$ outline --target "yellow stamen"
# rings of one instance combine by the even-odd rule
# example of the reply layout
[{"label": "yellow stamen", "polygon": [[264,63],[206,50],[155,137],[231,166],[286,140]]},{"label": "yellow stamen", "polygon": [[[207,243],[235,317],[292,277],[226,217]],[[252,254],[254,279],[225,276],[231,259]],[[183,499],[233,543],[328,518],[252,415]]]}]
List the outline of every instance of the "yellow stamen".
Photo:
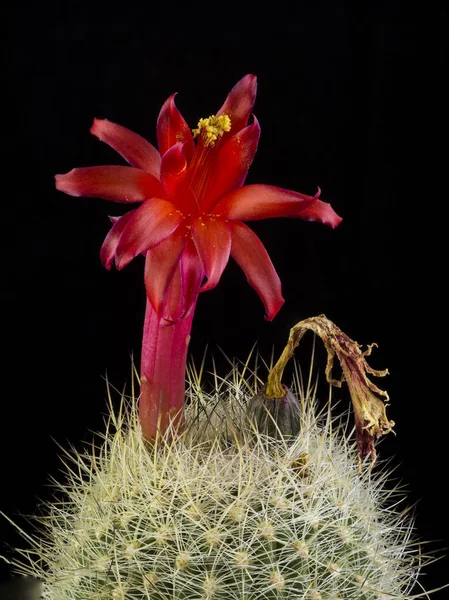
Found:
[{"label": "yellow stamen", "polygon": [[202,134],[206,146],[212,145],[213,146],[218,139],[221,138],[224,132],[229,132],[231,128],[231,118],[227,115],[220,115],[218,116],[212,115],[207,118],[203,118],[199,120],[197,129],[192,130],[194,137]]}]

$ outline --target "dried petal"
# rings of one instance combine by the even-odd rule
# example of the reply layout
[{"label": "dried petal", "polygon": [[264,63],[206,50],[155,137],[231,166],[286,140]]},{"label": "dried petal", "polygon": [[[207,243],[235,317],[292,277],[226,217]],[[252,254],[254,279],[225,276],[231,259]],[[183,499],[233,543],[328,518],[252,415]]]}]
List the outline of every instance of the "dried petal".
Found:
[{"label": "dried petal", "polygon": [[[281,379],[284,368],[306,331],[311,330],[323,340],[328,356],[326,371],[327,382],[339,388],[344,380],[347,383],[351,398],[355,415],[357,443],[359,458],[359,466],[364,455],[370,454],[373,462],[376,458],[374,441],[386,433],[391,432],[395,422],[387,420],[385,403],[378,396],[389,399],[387,392],[380,389],[368,379],[367,373],[375,376],[382,377],[388,374],[388,370],[374,370],[368,365],[365,357],[369,355],[374,345],[369,346],[367,350],[362,352],[360,345],[351,339],[323,314],[300,322],[291,329],[288,343],[279,360],[270,373],[267,385],[267,395],[275,398],[282,397],[285,392],[281,383]],[[332,369],[335,355],[342,366],[343,376],[341,381],[332,378]]]}]

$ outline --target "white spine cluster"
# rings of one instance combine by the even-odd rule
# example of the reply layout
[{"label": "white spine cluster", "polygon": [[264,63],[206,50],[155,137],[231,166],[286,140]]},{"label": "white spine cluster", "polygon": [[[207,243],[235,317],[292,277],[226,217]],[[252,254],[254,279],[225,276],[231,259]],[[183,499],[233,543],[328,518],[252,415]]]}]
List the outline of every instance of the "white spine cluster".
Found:
[{"label": "white spine cluster", "polygon": [[295,441],[265,438],[245,421],[243,407],[254,391],[247,380],[234,370],[229,378],[217,382],[213,395],[204,394],[196,377],[190,379],[186,432],[178,438],[162,437],[150,448],[142,442],[134,400],[122,402],[118,415],[112,411],[108,427],[94,453],[72,454],[65,483],[60,484],[60,499],[48,507],[48,514],[41,520],[44,528],[32,551],[23,551],[20,569],[44,581],[44,600],[254,600],[288,599],[309,600],[379,600],[411,597],[418,573],[418,546],[413,540],[410,511],[399,508],[404,498],[381,467],[371,473],[368,466],[359,474],[353,438],[339,421],[332,418],[329,412],[317,417],[311,392],[297,387],[302,402],[301,432]]}]

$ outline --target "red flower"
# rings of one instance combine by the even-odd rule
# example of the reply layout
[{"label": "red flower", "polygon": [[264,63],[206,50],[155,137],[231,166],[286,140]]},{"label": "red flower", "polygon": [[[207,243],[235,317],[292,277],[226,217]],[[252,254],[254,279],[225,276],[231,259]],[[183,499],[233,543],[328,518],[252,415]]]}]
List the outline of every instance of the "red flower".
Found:
[{"label": "red flower", "polygon": [[231,254],[243,270],[264,304],[267,319],[272,320],[283,303],[280,280],[261,241],[243,221],[285,216],[320,221],[335,228],[342,220],[328,204],[314,197],[268,185],[243,185],[259,141],[260,128],[256,118],[248,125],[256,94],[256,76],[247,75],[237,83],[216,115],[199,121],[197,129],[191,130],[176,107],[173,94],[163,105],[157,123],[158,150],[137,134],[107,120],[95,120],[91,132],[122,155],[131,166],[105,166],[74,169],[67,174],[56,176],[56,185],[59,190],[75,196],[98,197],[122,203],[143,202],[141,206],[112,221],[113,225],[102,246],[100,258],[108,270],[114,260],[118,269],[124,268],[137,254],[146,254],[145,281],[148,298],[154,310],[166,325],[187,316],[195,303],[198,292],[216,287]]},{"label": "red flower", "polygon": [[284,216],[320,221],[335,227],[341,220],[329,205],[314,197],[266,185],[243,185],[259,141],[260,128],[256,118],[248,125],[256,94],[256,77],[247,74],[231,91],[217,114],[199,121],[197,128],[191,131],[175,105],[173,94],[163,105],[157,123],[158,151],[139,135],[106,120],[95,120],[91,132],[119,152],[131,166],[106,166],[75,169],[64,175],[56,176],[57,189],[76,196],[94,196],[125,203],[144,202],[140,207],[112,220],[113,225],[102,246],[100,259],[109,270],[113,261],[120,270],[138,254],[146,254],[145,281],[148,296],[142,345],[139,411],[144,437],[153,439],[173,423],[182,424],[186,357],[194,310],[199,292],[216,287],[231,254],[241,267],[265,305],[267,319],[273,319],[283,303],[280,280],[261,241],[242,221]]}]

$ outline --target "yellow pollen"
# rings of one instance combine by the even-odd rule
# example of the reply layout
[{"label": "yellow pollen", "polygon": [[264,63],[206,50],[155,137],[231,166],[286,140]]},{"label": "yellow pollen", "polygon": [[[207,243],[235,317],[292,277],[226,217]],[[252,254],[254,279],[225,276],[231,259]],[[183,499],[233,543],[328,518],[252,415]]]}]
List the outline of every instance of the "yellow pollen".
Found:
[{"label": "yellow pollen", "polygon": [[222,137],[225,132],[229,132],[231,128],[231,118],[227,115],[220,115],[218,116],[212,115],[209,117],[200,119],[197,128],[192,130],[194,137],[202,135],[206,146],[213,146],[218,139]]}]

